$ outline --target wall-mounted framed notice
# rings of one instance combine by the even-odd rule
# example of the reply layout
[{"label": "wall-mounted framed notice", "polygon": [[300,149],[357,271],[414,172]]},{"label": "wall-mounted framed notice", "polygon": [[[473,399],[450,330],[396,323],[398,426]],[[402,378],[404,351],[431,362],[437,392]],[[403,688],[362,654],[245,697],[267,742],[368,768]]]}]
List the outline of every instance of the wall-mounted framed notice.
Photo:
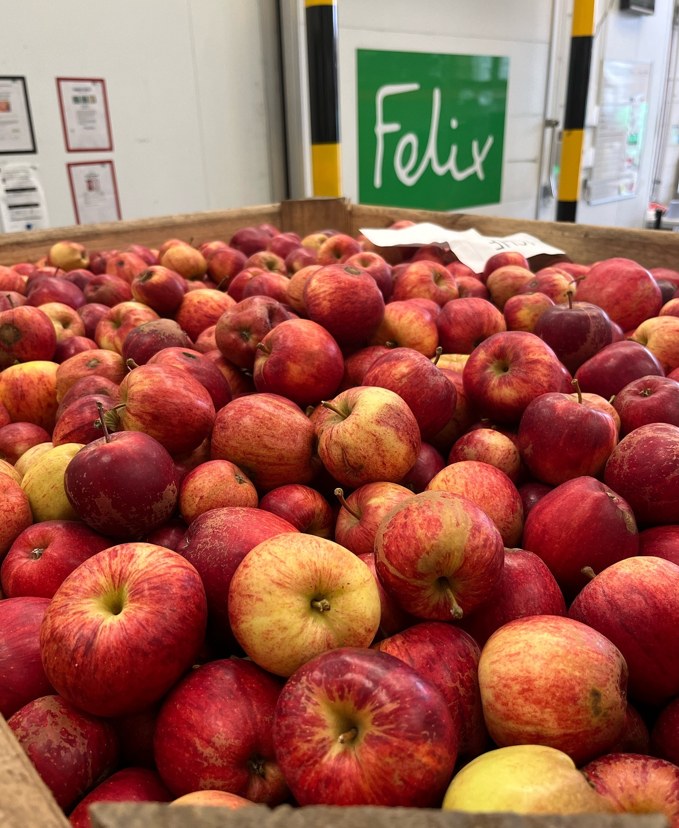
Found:
[{"label": "wall-mounted framed notice", "polygon": [[67,164],[71,192],[77,224],[87,224],[121,220],[121,212],[118,191],[113,161],[109,160],[77,162]]},{"label": "wall-mounted framed notice", "polygon": [[57,83],[65,144],[68,152],[99,151],[109,151],[113,149],[111,128],[105,80],[100,78],[57,78]]},{"label": "wall-mounted framed notice", "polygon": [[36,145],[25,77],[21,76],[0,76],[0,154],[4,155],[27,154],[36,154]]}]

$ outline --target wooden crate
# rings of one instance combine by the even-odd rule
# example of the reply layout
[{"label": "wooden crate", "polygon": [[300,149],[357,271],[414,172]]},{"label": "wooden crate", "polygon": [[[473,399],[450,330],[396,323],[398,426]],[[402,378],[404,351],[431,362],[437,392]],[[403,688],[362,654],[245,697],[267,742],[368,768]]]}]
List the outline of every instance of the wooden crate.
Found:
[{"label": "wooden crate", "polygon": [[11,264],[21,261],[33,261],[44,255],[54,241],[65,239],[80,241],[91,249],[117,249],[133,242],[154,247],[168,239],[177,237],[196,244],[213,239],[228,240],[236,229],[250,224],[271,223],[283,230],[294,230],[302,235],[327,228],[355,234],[363,227],[385,227],[400,219],[432,222],[451,229],[463,230],[474,228],[484,235],[503,236],[518,232],[527,232],[547,243],[562,249],[572,260],[588,264],[603,258],[618,256],[634,259],[647,267],[667,267],[679,270],[679,234],[663,231],[511,219],[477,215],[357,205],[343,199],[307,199],[239,209],[188,214],[0,235],[0,264]]}]

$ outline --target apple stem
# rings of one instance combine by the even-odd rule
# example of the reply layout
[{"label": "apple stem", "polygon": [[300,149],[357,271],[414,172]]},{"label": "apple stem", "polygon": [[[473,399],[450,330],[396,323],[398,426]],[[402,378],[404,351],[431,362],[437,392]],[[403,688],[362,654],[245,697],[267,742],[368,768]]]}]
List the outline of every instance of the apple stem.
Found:
[{"label": "apple stem", "polygon": [[337,741],[341,744],[345,744],[350,743],[354,741],[358,734],[358,729],[355,727],[353,727],[348,730],[340,734]]},{"label": "apple stem", "polygon": [[321,404],[324,407],[332,411],[344,419],[347,417],[339,408],[335,406],[333,402],[329,401],[322,401]]},{"label": "apple stem", "polygon": [[317,610],[321,613],[330,611],[331,607],[330,603],[327,599],[324,598],[320,599],[315,599],[311,601],[311,607]]},{"label": "apple stem", "polygon": [[566,296],[567,294],[567,302],[568,300],[569,309],[573,310],[573,292],[572,290],[568,290]]},{"label": "apple stem", "polygon": [[256,346],[256,349],[266,354],[270,354],[271,352],[270,348],[269,348],[260,341]]},{"label": "apple stem", "polygon": [[592,567],[586,566],[581,569],[581,574],[585,576],[591,580],[596,577],[596,574]]},{"label": "apple stem", "polygon": [[247,762],[248,770],[254,775],[264,778],[266,777],[265,764],[264,760],[260,758],[250,758]]},{"label": "apple stem", "polygon": [[46,549],[37,547],[32,550],[30,554],[30,559],[35,561],[40,559]]},{"label": "apple stem", "polygon": [[436,349],[435,354],[431,361],[435,365],[437,365],[440,358],[443,352],[443,348],[439,345]]},{"label": "apple stem", "polygon": [[128,370],[131,371],[140,366],[131,358],[127,358],[125,362],[125,364]]},{"label": "apple stem", "polygon": [[350,507],[344,496],[343,488],[337,487],[334,491],[335,496],[337,497],[342,507],[348,511],[355,519],[360,521],[361,518],[360,514]]},{"label": "apple stem", "polygon": [[226,281],[228,288],[228,282],[230,281],[231,277],[227,275],[227,276],[223,277],[216,285],[216,289],[221,291],[222,289],[222,284],[223,286]]},{"label": "apple stem", "polygon": [[439,580],[443,586],[443,590],[450,603],[450,613],[453,618],[458,620],[463,617],[463,611],[456,599],[456,598],[448,580],[449,579],[443,578]]},{"label": "apple stem", "polygon": [[571,382],[572,387],[574,388],[577,394],[578,403],[582,404],[583,400],[582,393],[579,383],[578,379],[572,379]]},{"label": "apple stem", "polygon": [[110,442],[110,434],[106,422],[105,418],[105,414],[103,404],[99,401],[97,401],[96,404],[99,415],[99,422],[103,430],[106,444]]},{"label": "apple stem", "polygon": [[392,349],[398,347],[398,343],[394,341],[390,340],[386,340],[384,344],[386,348]]}]

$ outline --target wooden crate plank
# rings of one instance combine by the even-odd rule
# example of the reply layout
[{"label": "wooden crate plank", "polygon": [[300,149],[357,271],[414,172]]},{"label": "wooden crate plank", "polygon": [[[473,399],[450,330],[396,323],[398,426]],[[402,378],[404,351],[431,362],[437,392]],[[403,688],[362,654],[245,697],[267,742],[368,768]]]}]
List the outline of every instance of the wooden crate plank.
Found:
[{"label": "wooden crate plank", "polygon": [[281,230],[293,230],[302,236],[325,229],[333,229],[342,232],[349,232],[349,202],[342,198],[312,198],[286,201],[281,204]]},{"label": "wooden crate plank", "polygon": [[4,719],[0,715],[0,827],[5,828],[69,828],[70,824],[48,789],[41,780],[29,758],[19,744]]}]

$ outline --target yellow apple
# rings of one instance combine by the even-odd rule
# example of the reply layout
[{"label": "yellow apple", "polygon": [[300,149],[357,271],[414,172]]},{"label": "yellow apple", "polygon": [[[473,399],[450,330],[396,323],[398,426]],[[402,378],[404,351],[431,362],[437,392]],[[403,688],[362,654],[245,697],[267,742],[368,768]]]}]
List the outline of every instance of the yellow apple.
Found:
[{"label": "yellow apple", "polygon": [[58,520],[77,520],[78,516],[67,498],[64,487],[64,472],[71,460],[84,445],[80,443],[66,443],[49,449],[30,465],[23,477],[21,485],[29,500],[35,521]]},{"label": "yellow apple", "polygon": [[0,460],[0,474],[8,476],[12,479],[19,484],[21,484],[22,475],[12,464],[5,460]]},{"label": "yellow apple", "polygon": [[525,814],[538,813],[566,814],[611,812],[614,808],[596,792],[566,753],[548,746],[525,744],[494,749],[480,755],[459,770],[450,783],[443,801],[442,809],[472,812],[508,812]]},{"label": "yellow apple", "polygon": [[210,789],[189,792],[171,801],[168,805],[175,806],[197,805],[204,806],[218,806],[228,808],[233,810],[257,804],[252,801],[236,794],[220,790]]},{"label": "yellow apple", "polygon": [[34,462],[47,451],[54,447],[53,443],[50,441],[36,444],[30,448],[19,457],[14,465],[15,470],[18,471],[22,478],[32,463]]}]

